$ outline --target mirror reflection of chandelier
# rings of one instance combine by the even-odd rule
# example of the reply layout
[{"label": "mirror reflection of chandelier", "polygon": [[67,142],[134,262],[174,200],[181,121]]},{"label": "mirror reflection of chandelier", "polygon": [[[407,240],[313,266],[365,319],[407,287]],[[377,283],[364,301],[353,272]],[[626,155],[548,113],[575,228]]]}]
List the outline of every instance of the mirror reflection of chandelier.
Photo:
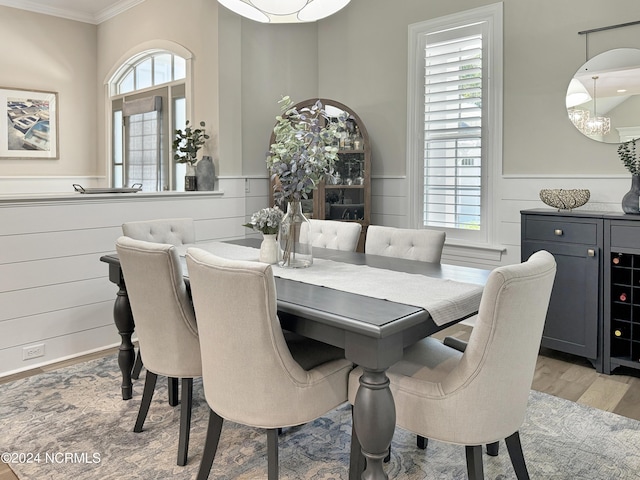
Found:
[{"label": "mirror reflection of chandelier", "polygon": [[351,0],[218,0],[219,3],[234,12],[246,18],[263,23],[296,23],[313,22],[329,16],[339,11],[348,4]]},{"label": "mirror reflection of chandelier", "polygon": [[568,111],[569,118],[572,122],[581,132],[585,133],[585,126],[590,116],[589,111],[577,108],[573,108]]},{"label": "mirror reflection of chandelier", "polygon": [[596,136],[602,136],[608,134],[611,129],[611,121],[609,117],[599,116],[597,114],[597,104],[596,83],[599,76],[593,76],[592,78],[594,82],[593,95],[593,116],[589,115],[582,128],[578,127],[585,135]]}]

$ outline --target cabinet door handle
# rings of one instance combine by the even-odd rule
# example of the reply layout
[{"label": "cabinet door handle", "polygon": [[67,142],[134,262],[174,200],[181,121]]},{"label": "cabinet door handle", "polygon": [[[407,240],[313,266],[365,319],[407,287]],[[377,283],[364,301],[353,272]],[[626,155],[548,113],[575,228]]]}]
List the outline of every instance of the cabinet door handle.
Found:
[{"label": "cabinet door handle", "polygon": [[594,257],[595,255],[595,250],[593,249],[588,249],[587,251],[587,255],[590,257]]},{"label": "cabinet door handle", "polygon": [[554,232],[555,235],[558,236],[562,236],[563,234],[563,230],[561,229],[555,229]]}]

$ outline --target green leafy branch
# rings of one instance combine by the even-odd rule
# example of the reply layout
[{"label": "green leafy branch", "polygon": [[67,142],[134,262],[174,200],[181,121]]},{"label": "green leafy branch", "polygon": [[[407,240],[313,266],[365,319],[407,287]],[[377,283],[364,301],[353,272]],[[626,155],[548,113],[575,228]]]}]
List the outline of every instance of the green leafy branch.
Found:
[{"label": "green leafy branch", "polygon": [[640,160],[637,155],[636,148],[636,139],[620,144],[618,148],[618,153],[620,158],[624,164],[628,171],[634,175],[640,175]]},{"label": "green leafy branch", "polygon": [[188,163],[192,165],[197,162],[197,154],[204,144],[210,137],[205,132],[204,127],[206,126],[204,121],[200,121],[200,128],[193,129],[189,126],[189,122],[187,119],[184,130],[179,129],[175,130],[175,138],[172,145],[174,153],[174,160],[178,163]]}]

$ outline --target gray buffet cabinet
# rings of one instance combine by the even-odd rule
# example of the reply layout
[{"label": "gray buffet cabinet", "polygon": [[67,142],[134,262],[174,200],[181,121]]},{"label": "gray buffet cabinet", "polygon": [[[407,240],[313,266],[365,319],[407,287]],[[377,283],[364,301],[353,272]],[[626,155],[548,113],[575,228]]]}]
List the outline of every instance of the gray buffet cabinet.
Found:
[{"label": "gray buffet cabinet", "polygon": [[521,210],[521,256],[523,261],[536,251],[543,249],[553,254],[557,263],[557,272],[543,334],[542,346],[589,359],[598,372],[609,374],[617,367],[623,366],[640,369],[640,216],[615,212],[571,211],[558,211],[550,209]]}]

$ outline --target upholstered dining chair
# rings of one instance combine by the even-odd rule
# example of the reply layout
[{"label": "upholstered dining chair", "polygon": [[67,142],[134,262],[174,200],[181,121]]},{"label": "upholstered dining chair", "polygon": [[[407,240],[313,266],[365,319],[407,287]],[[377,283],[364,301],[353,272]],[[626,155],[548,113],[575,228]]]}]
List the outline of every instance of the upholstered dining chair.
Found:
[{"label": "upholstered dining chair", "polygon": [[[158,243],[168,244],[178,246],[190,243],[195,243],[195,226],[193,218],[163,218],[159,219],[142,221],[133,221],[122,224],[122,229],[123,235],[134,239]],[[178,401],[172,397],[177,396],[177,381],[174,379],[169,379],[169,392],[171,405],[176,405]],[[138,378],[143,365],[139,349],[132,373],[132,378]]]},{"label": "upholstered dining chair", "polygon": [[310,235],[311,246],[344,251],[356,251],[362,228],[361,224],[354,222],[346,222],[334,220],[329,220],[309,219],[309,232],[301,233]]},{"label": "upholstered dining chair", "polygon": [[427,262],[440,263],[446,235],[445,232],[426,229],[407,229],[381,226],[377,225],[370,225],[367,230],[365,245],[365,253],[392,257],[409,259]]},{"label": "upholstered dining chair", "polygon": [[141,432],[151,403],[158,374],[182,380],[180,429],[177,464],[183,466],[187,461],[192,406],[193,378],[202,376],[200,348],[194,310],[184,280],[179,258],[175,247],[171,245],[147,242],[123,236],[117,239],[116,246],[127,288],[131,309],[135,319],[141,355],[147,370],[142,399],[134,431]]},{"label": "upholstered dining chair", "polygon": [[[403,359],[387,371],[397,411],[396,425],[430,439],[466,446],[467,468],[470,480],[483,480],[482,444],[491,444],[504,438],[517,478],[521,480],[529,478],[520,442],[519,431],[524,419],[546,315],[557,266],[552,255],[544,250],[534,254],[524,263],[499,267],[491,272],[483,292],[477,321],[464,353],[431,338],[427,338],[406,349]],[[359,385],[361,371],[358,367],[350,374],[349,389],[349,401],[353,404]],[[354,432],[352,438],[352,452],[360,452],[358,439]],[[358,471],[364,461],[361,455],[352,459]]]},{"label": "upholstered dining chair", "polygon": [[195,243],[195,229],[194,220],[190,218],[166,218],[161,219],[142,221],[133,221],[122,224],[122,230],[124,235],[135,239],[151,242],[169,244],[177,246],[188,244]]},{"label": "upholstered dining chair", "polygon": [[211,409],[203,456],[197,479],[202,480],[208,478],[215,456],[224,419],[248,426],[267,429],[268,480],[278,479],[278,428],[303,424],[319,417],[346,401],[348,376],[353,364],[342,357],[342,349],[336,349],[337,359],[333,360],[325,357],[327,349],[313,349],[315,342],[294,351],[288,348],[278,319],[276,289],[271,265],[257,262],[237,261],[221,258],[197,248],[188,248],[187,263],[198,325],[201,348],[205,397]]}]

